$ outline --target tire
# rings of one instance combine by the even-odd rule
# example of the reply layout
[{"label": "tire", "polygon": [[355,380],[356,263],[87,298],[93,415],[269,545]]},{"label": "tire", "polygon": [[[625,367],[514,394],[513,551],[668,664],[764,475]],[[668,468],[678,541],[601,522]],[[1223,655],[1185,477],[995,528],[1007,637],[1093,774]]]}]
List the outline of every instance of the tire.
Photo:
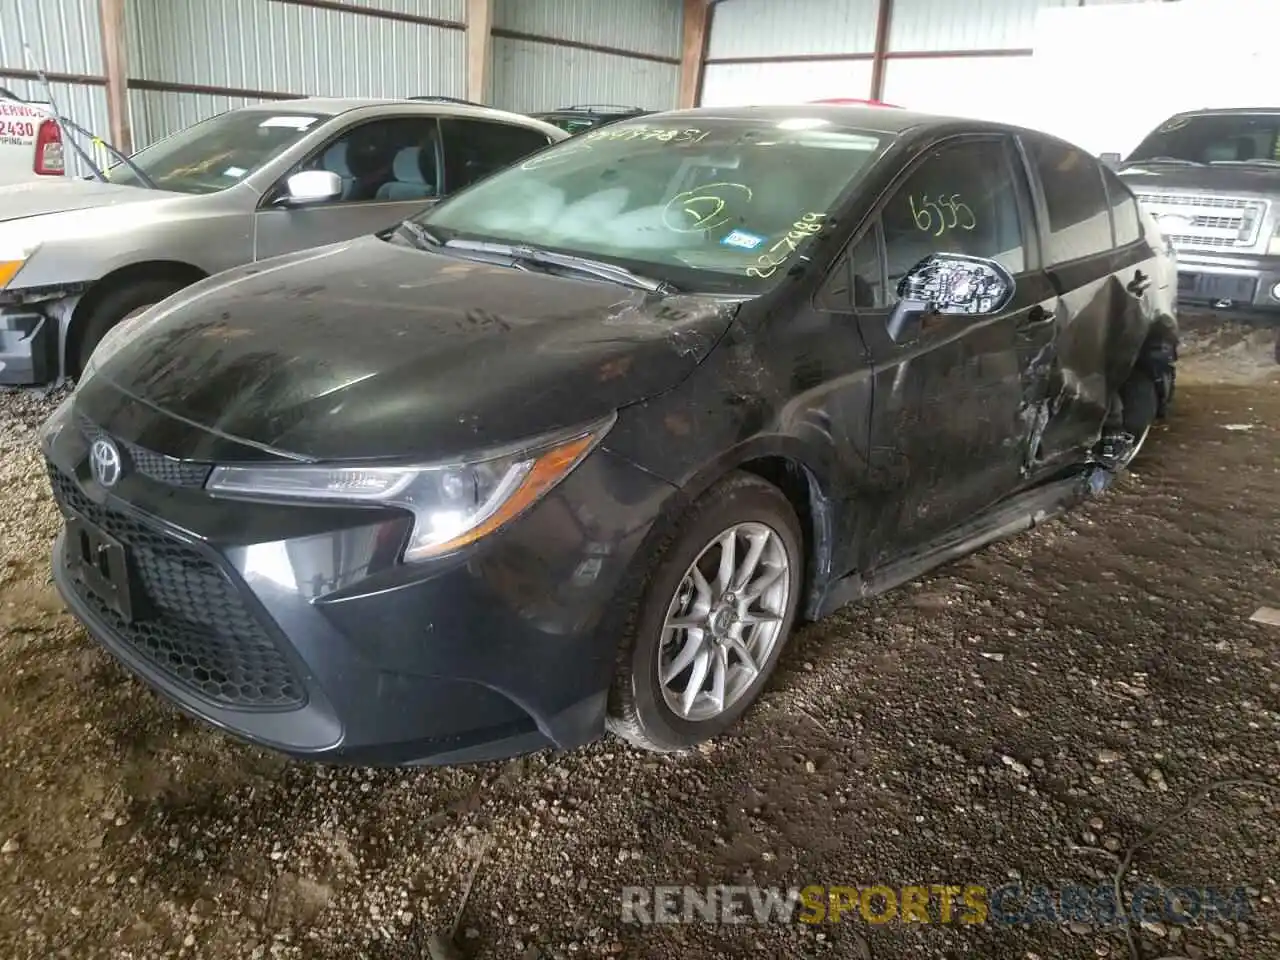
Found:
[{"label": "tire", "polygon": [[1135,437],[1135,444],[1123,463],[1126,468],[1136,459],[1148,436],[1151,428],[1158,416],[1160,403],[1158,391],[1154,382],[1149,375],[1142,371],[1134,371],[1118,392],[1122,405],[1123,429]]},{"label": "tire", "polygon": [[[686,750],[727,730],[750,706],[770,678],[793,626],[804,581],[803,534],[795,511],[779,489],[752,474],[736,472],[723,479],[690,506],[658,549],[643,589],[626,625],[606,721],[607,729],[639,748],[659,752]],[[758,599],[751,601],[740,582],[734,583],[737,604],[706,604],[691,570],[696,560],[714,600],[722,537],[734,530],[735,579],[740,580],[753,551],[758,565],[747,577],[749,591],[754,593],[769,572],[775,579]],[[701,651],[664,686],[659,670],[671,671],[694,647]],[[697,631],[667,625],[669,614],[705,625]],[[723,665],[720,709],[714,708],[716,665]],[[679,711],[691,686],[696,690],[688,712]],[[706,668],[702,686],[694,684],[694,676],[703,664]],[[746,622],[775,616],[770,622]],[[746,611],[747,621],[734,617]]]},{"label": "tire", "polygon": [[78,376],[85,368],[94,349],[110,329],[123,320],[159,302],[182,289],[186,285],[172,280],[155,279],[140,281],[108,291],[96,304],[82,323],[79,334],[69,352],[73,374]]}]

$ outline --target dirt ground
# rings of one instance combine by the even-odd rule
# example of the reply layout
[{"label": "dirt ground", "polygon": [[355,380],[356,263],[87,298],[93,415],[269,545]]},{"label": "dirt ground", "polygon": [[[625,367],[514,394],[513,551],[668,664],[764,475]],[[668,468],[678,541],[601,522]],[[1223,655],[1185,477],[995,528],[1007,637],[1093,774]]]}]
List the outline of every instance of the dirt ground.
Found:
[{"label": "dirt ground", "polygon": [[606,739],[579,753],[450,770],[370,771],[304,766],[234,744],[184,719],[117,668],[64,612],[49,583],[48,548],[58,523],[37,456],[33,431],[52,403],[18,394],[0,398],[0,957],[425,959],[425,932],[450,924],[477,851],[489,844],[461,926],[469,957],[842,957],[1037,960],[1131,956],[1124,935],[1082,925],[869,924],[855,915],[839,925],[629,925],[620,916],[623,885],[804,884],[1107,884],[1123,852],[1159,823],[1163,832],[1135,852],[1124,889],[1143,883],[1247,888],[1253,914],[1245,923],[1134,928],[1142,956],[1280,958],[1280,789],[1227,785],[1180,813],[1201,788],[1233,777],[1280,785],[1280,628],[1248,620],[1260,605],[1280,607],[1280,383],[1269,334],[1197,325],[1187,335],[1175,414],[1154,433],[1132,473],[1076,512],[799,633],[768,693],[736,732],[703,751],[659,759]]}]

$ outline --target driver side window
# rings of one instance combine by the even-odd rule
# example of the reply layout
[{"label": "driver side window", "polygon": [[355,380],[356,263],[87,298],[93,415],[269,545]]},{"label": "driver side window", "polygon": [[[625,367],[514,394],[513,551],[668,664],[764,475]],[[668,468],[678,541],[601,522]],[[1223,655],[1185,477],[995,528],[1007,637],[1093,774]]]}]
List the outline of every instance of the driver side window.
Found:
[{"label": "driver side window", "polygon": [[425,200],[438,196],[441,180],[437,165],[439,135],[437,122],[433,117],[419,118],[394,118],[363,123],[346,130],[301,165],[300,170],[321,170],[337,174],[342,182],[343,192],[330,204]]},{"label": "driver side window", "polygon": [[1004,142],[995,139],[948,144],[933,149],[898,188],[882,210],[881,221],[884,230],[888,287],[892,300],[899,280],[922,259],[932,254],[955,253],[994,260],[1015,275],[1024,271],[1026,259],[1014,177]]}]

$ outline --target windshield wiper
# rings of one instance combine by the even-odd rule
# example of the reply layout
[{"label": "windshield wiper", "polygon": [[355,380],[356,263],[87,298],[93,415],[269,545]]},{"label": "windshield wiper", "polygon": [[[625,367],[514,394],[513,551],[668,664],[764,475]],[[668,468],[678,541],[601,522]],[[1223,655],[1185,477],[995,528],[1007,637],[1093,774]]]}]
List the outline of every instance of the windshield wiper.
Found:
[{"label": "windshield wiper", "polygon": [[1133,159],[1129,160],[1128,163],[1133,164],[1155,163],[1160,164],[1171,164],[1201,167],[1206,165],[1196,161],[1168,156],[1158,156],[1149,158]]},{"label": "windshield wiper", "polygon": [[1263,158],[1256,158],[1247,160],[1225,160],[1211,161],[1211,165],[1256,165],[1272,167],[1280,167],[1280,161]]},{"label": "windshield wiper", "polygon": [[558,253],[529,246],[460,239],[453,239],[445,243],[446,247],[498,255],[510,258],[514,265],[526,268],[531,265],[564,269],[611,281],[623,285],[665,295],[677,292],[677,288],[668,281],[655,279],[635,273],[615,264],[574,255]]},{"label": "windshield wiper", "polygon": [[437,236],[426,228],[412,220],[405,220],[398,225],[395,232],[402,231],[410,236],[415,245],[422,249],[434,246],[439,247],[444,245],[443,241]]}]

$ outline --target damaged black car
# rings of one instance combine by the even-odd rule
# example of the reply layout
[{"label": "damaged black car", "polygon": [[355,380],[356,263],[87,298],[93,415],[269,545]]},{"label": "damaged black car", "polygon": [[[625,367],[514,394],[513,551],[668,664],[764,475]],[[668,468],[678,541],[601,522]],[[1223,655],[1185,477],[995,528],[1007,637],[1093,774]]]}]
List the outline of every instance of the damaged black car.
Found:
[{"label": "damaged black car", "polygon": [[1101,488],[1131,461],[1173,398],[1176,282],[1163,238],[1126,187],[1087,153],[1045,135],[999,125],[842,105],[677,111],[609,125],[543,150],[388,232],[257,263],[200,282],[108,333],[71,396],[43,428],[43,453],[67,524],[55,543],[54,574],[63,599],[113,656],[185,711],[240,738],[299,757],[352,764],[454,763],[585,744],[608,729],[645,749],[681,750],[725,731],[762,693],[795,627],[1059,512]]}]

